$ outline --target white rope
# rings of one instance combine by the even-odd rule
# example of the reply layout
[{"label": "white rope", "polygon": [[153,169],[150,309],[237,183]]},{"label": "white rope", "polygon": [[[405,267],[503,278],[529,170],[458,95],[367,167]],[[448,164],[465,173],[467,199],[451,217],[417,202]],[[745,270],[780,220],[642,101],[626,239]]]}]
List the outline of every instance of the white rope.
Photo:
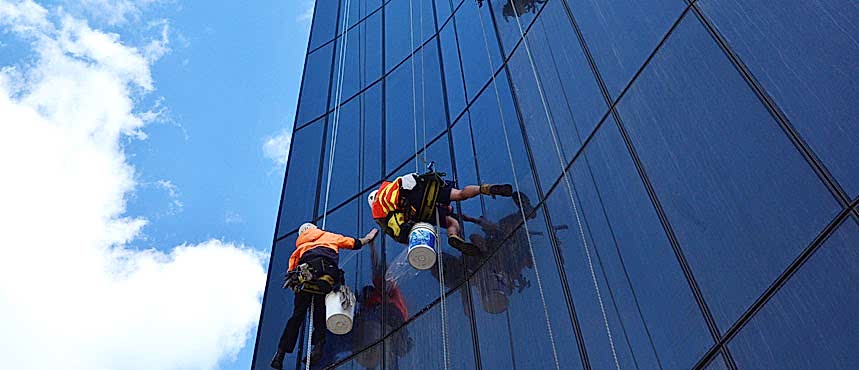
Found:
[{"label": "white rope", "polygon": [[[557,156],[561,167],[570,202],[573,208],[586,256],[595,291],[598,299],[600,308],[615,364],[617,370],[620,370],[620,367],[607,316],[593,264],[577,205],[573,195],[573,187],[566,170],[565,161],[562,155],[558,138],[541,83],[529,45],[520,21],[518,17],[514,17],[516,21],[529,61],[538,90],[552,137]],[[510,5],[514,7],[513,0],[509,0]]]},{"label": "white rope", "polygon": [[412,81],[413,105],[413,115],[414,137],[415,167],[415,173],[419,173],[418,150],[417,125],[417,117],[416,90],[414,56],[415,49],[414,40],[413,15],[413,0],[409,0],[410,40],[411,51],[410,52],[411,73]]},{"label": "white rope", "polygon": [[[427,131],[425,95],[425,70],[424,53],[425,49],[421,46],[421,93],[422,99],[421,103],[422,109],[423,141],[423,149],[422,153],[424,163],[427,163]],[[420,7],[420,27],[421,41],[423,46],[423,0],[421,0]]]},{"label": "white rope", "polygon": [[[327,180],[323,213],[322,229],[326,229],[330,191],[338,132],[342,98],[342,90],[344,77],[346,52],[348,39],[348,18],[351,0],[345,0],[345,9],[341,28],[344,32],[341,38],[341,45],[340,54],[338,60],[338,80],[335,95],[335,109],[333,115],[331,147],[331,151],[329,156]],[[308,322],[308,328],[305,369],[310,370],[310,353],[311,353],[314,311],[314,300],[311,296],[310,316]]]},{"label": "white rope", "polygon": [[306,358],[305,369],[308,370],[310,369],[310,363],[311,347],[313,326],[314,304],[314,300],[311,296],[310,315],[310,319],[308,325],[308,334],[307,339],[308,337],[306,352]]},{"label": "white rope", "polygon": [[442,248],[438,244],[440,232],[440,217],[437,209],[436,212],[436,239],[437,243],[436,247],[437,251],[437,262],[439,272],[440,300],[441,322],[442,340],[443,352],[442,350],[444,369],[447,370],[449,367],[448,338],[447,329],[447,320],[446,299],[443,257],[441,252]]},{"label": "white rope", "polygon": [[349,29],[348,26],[348,18],[351,0],[346,0],[344,4],[346,8],[342,22],[342,28],[344,32],[341,38],[341,45],[340,54],[338,60],[338,79],[335,91],[335,109],[333,113],[332,126],[332,134],[328,166],[328,170],[322,224],[322,230],[326,228],[329,201],[330,189],[332,178],[339,124],[341,112],[342,92],[345,69],[345,63]]},{"label": "white rope", "polygon": [[[528,242],[530,255],[532,261],[545,318],[548,333],[552,349],[554,363],[557,370],[560,370],[560,365],[548,310],[540,273],[538,267],[537,259],[535,255],[525,212],[523,207],[519,207]],[[483,33],[484,42],[491,69],[490,75],[495,93],[507,149],[510,164],[517,193],[521,191],[517,176],[510,142],[505,121],[496,80],[494,76],[495,68],[492,60],[484,23],[481,12],[478,9],[478,12]]]}]

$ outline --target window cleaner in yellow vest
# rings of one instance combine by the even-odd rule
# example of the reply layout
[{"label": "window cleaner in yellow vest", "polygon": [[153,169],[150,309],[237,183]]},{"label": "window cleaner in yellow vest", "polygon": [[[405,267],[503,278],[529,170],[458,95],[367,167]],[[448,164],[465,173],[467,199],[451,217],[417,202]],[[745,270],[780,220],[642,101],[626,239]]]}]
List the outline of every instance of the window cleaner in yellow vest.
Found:
[{"label": "window cleaner in yellow vest", "polygon": [[513,193],[511,184],[496,184],[470,185],[460,189],[454,188],[452,183],[443,179],[444,174],[431,171],[422,175],[414,173],[401,176],[390,182],[384,181],[378,189],[369,194],[368,200],[374,220],[379,224],[384,232],[400,243],[407,244],[411,227],[418,222],[427,222],[435,225],[438,217],[440,227],[447,229],[448,244],[467,255],[479,255],[480,251],[474,244],[467,242],[462,238],[460,225],[456,219],[451,216],[452,211],[451,202],[464,200],[483,195],[510,197]]},{"label": "window cleaner in yellow vest", "polygon": [[306,223],[300,226],[295,250],[290,257],[287,275],[284,287],[293,290],[295,294],[292,316],[288,321],[280,339],[277,351],[271,363],[272,368],[280,370],[286,353],[292,353],[301,327],[304,323],[307,312],[313,304],[313,331],[310,342],[312,347],[309,360],[312,365],[322,357],[326,327],[325,318],[326,312],[325,295],[343,285],[343,272],[339,267],[339,248],[357,250],[372,241],[377,233],[377,229],[372,230],[362,238],[352,238],[321,230],[311,223]]}]

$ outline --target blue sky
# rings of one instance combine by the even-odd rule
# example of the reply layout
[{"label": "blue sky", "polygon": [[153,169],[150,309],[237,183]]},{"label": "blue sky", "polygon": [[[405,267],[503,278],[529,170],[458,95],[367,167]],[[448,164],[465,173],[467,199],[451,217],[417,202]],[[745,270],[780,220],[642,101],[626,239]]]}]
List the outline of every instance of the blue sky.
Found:
[{"label": "blue sky", "polygon": [[[288,146],[312,13],[313,0],[264,1],[248,6],[239,2],[188,2],[176,0],[98,0],[41,2],[0,0],[0,165],[7,180],[0,187],[0,221],[14,231],[0,234],[0,321],[4,321],[3,347],[0,356],[11,368],[118,369],[245,369],[249,367]],[[57,279],[76,288],[57,292]]]}]

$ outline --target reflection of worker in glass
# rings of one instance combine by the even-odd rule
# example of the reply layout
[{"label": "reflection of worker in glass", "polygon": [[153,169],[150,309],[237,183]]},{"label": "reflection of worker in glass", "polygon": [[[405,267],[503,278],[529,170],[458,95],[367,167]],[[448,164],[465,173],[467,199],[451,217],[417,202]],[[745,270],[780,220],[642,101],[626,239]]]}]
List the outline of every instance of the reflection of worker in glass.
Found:
[{"label": "reflection of worker in glass", "polygon": [[281,336],[277,351],[271,363],[271,368],[282,369],[285,354],[293,352],[300,329],[304,323],[306,314],[313,305],[313,331],[311,341],[312,348],[309,360],[312,365],[322,357],[326,330],[325,317],[326,310],[324,296],[343,284],[343,274],[338,265],[340,248],[357,250],[374,239],[377,233],[375,228],[362,238],[352,238],[321,230],[311,223],[305,223],[300,227],[295,249],[290,258],[287,276],[284,287],[295,291],[293,312]]},{"label": "reflection of worker in glass", "polygon": [[509,296],[513,293],[515,287],[520,292],[531,285],[523,273],[523,269],[533,267],[533,262],[531,258],[526,231],[523,226],[523,212],[529,220],[535,217],[530,199],[524,193],[518,192],[513,194],[512,199],[520,210],[501,218],[496,224],[484,218],[475,218],[463,215],[463,220],[479,225],[485,235],[475,233],[470,235],[470,240],[489,256],[505,246],[504,255],[489,261],[478,270],[474,269],[476,262],[467,260],[463,261],[468,269],[475,272],[475,281],[478,286],[478,291],[482,306],[488,313],[500,313],[506,310]]},{"label": "reflection of worker in glass", "polygon": [[454,188],[453,183],[442,178],[445,174],[431,171],[421,176],[415,173],[402,176],[390,182],[386,181],[381,184],[379,189],[369,194],[368,199],[374,220],[378,223],[384,232],[400,243],[408,244],[409,232],[414,224],[421,222],[438,223],[440,227],[447,229],[448,241],[449,245],[467,255],[475,255],[480,254],[474,245],[465,241],[461,235],[461,228],[457,220],[450,215],[452,201],[461,201],[483,195],[510,197],[512,193],[512,186],[508,184],[496,184],[470,185],[460,189]]},{"label": "reflection of worker in glass", "polygon": [[539,6],[538,4],[543,4],[548,0],[502,0],[506,2],[502,10],[503,15],[506,22],[508,19],[508,17],[518,17],[524,14],[529,12],[536,13]]},{"label": "reflection of worker in glass", "polygon": [[[386,275],[374,244],[371,246],[372,280],[373,284],[364,287],[359,294],[356,315],[354,333],[354,347],[358,351],[362,350],[377,342],[383,335],[401,326],[408,318],[408,310],[402,292],[394,278]],[[403,326],[387,338],[386,347],[387,353],[383,354],[380,345],[367,349],[357,355],[356,361],[364,367],[370,369],[380,366],[385,354],[391,363],[392,356],[401,357],[405,356],[414,347],[414,341],[409,335],[408,326]],[[383,311],[385,319],[384,329],[382,323]]]}]

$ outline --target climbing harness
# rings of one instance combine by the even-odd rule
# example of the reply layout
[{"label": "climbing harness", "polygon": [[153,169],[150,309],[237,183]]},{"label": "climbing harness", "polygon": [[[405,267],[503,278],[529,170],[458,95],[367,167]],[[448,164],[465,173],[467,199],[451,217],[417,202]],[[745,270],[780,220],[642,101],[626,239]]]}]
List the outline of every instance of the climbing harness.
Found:
[{"label": "climbing harness", "polygon": [[[558,139],[548,105],[530,48],[529,44],[521,24],[519,17],[514,17],[516,21],[529,62],[534,77],[544,110],[549,128],[552,136],[555,149],[561,168],[567,191],[572,208],[575,215],[586,256],[589,269],[603,319],[604,325],[611,349],[614,362],[617,370],[620,370],[620,367],[606,312],[593,264],[578,207],[573,194],[573,186],[568,175]],[[514,0],[508,0],[511,7],[515,8]],[[537,270],[536,259],[534,259],[534,263],[535,273]],[[538,286],[541,284],[539,275],[537,275]],[[555,360],[558,366],[557,353]]]}]

